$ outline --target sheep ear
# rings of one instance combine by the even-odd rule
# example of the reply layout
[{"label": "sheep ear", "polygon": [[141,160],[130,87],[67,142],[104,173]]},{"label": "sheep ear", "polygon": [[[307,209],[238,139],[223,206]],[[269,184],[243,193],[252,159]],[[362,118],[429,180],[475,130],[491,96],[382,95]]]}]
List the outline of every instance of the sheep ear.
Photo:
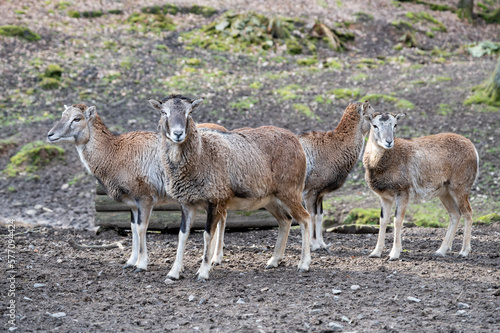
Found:
[{"label": "sheep ear", "polygon": [[406,115],[405,113],[399,113],[396,115],[396,119],[398,122],[403,119]]},{"label": "sheep ear", "polygon": [[153,99],[149,99],[148,101],[151,107],[160,111],[162,110],[162,103],[160,101]]},{"label": "sheep ear", "polygon": [[371,121],[373,118],[372,114],[366,113],[363,114],[364,119],[370,122],[371,122]]},{"label": "sheep ear", "polygon": [[195,109],[203,102],[204,98],[200,98],[195,100],[191,103],[192,108],[191,106],[191,111],[193,111]]},{"label": "sheep ear", "polygon": [[87,120],[88,121],[92,121],[95,117],[96,112],[96,108],[95,106],[91,106],[87,108],[86,108],[84,112],[84,115]]}]

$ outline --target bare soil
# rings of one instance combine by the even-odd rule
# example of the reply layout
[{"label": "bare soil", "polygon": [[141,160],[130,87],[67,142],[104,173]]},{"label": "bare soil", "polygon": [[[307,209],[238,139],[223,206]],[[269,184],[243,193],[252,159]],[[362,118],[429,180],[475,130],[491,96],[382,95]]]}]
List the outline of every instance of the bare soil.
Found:
[{"label": "bare soil", "polygon": [[[472,243],[473,254],[467,259],[457,259],[461,239],[456,241],[453,252],[445,258],[436,258],[431,255],[439,247],[445,229],[408,228],[404,232],[402,259],[394,262],[366,257],[376,243],[376,235],[354,235],[326,234],[326,241],[332,244],[329,251],[313,253],[311,271],[299,274],[296,270],[300,255],[300,231],[296,229],[291,232],[283,264],[276,269],[264,270],[265,264],[271,254],[277,235],[277,230],[256,230],[249,232],[227,232],[225,254],[222,266],[214,268],[207,283],[194,280],[199,265],[203,247],[202,232],[193,233],[188,242],[183,279],[167,284],[163,282],[175,256],[177,234],[148,234],[148,248],[150,252],[150,264],[147,272],[139,273],[122,269],[131,245],[129,237],[122,238],[112,231],[96,236],[93,232],[43,227],[34,229],[18,227],[15,243],[18,260],[16,278],[17,326],[21,332],[160,332],[169,331],[192,332],[334,332],[341,324],[344,331],[373,332],[498,332],[500,320],[500,242],[500,225],[496,225],[475,228]],[[127,250],[79,250],[67,245],[71,237],[81,244],[107,244],[122,240]],[[6,248],[5,228],[1,228],[0,247]],[[0,279],[2,293],[10,287],[6,279]],[[7,317],[1,316],[1,328],[7,327]],[[50,316],[61,312],[66,316],[57,319]]]},{"label": "bare soil", "polygon": [[[328,100],[327,91],[338,88],[360,89],[360,96],[372,93],[391,94],[414,103],[414,110],[402,110],[383,100],[371,103],[376,110],[408,113],[397,135],[409,137],[452,131],[472,139],[480,156],[480,174],[471,197],[476,216],[497,212],[500,192],[500,112],[479,105],[463,106],[473,87],[486,79],[495,67],[497,56],[471,57],[463,45],[473,42],[499,39],[500,27],[477,20],[474,24],[462,21],[450,12],[430,12],[447,27],[447,32],[436,32],[434,39],[418,33],[420,48],[393,49],[402,35],[390,22],[405,19],[405,12],[431,11],[425,6],[405,2],[399,7],[385,0],[361,1],[170,1],[184,6],[198,4],[216,7],[219,16],[228,9],[302,18],[309,22],[317,18],[329,24],[348,20],[356,37],[343,54],[321,47],[316,55],[321,62],[333,57],[343,68],[300,67],[295,61],[308,55],[292,56],[282,52],[263,54],[235,54],[195,48],[190,50],[178,39],[181,33],[218,19],[188,14],[174,15],[177,30],[160,34],[131,32],[124,19],[144,6],[162,4],[154,1],[79,1],[62,10],[56,2],[7,0],[0,3],[0,25],[24,24],[43,37],[36,43],[0,36],[0,139],[13,139],[16,143],[5,148],[0,157],[0,171],[24,144],[44,138],[67,104],[83,103],[95,106],[107,125],[115,131],[155,130],[159,115],[147,106],[147,99],[178,93],[192,97],[205,96],[204,104],[194,116],[197,122],[216,122],[230,129],[247,126],[277,125],[295,132],[334,129],[350,98],[318,102],[317,95]],[[271,332],[317,331],[322,332],[343,331],[446,332],[500,332],[499,224],[473,227],[471,257],[458,260],[462,231],[457,235],[453,252],[445,258],[433,258],[446,229],[405,228],[402,259],[394,262],[366,257],[376,244],[376,235],[343,235],[326,233],[329,251],[313,253],[311,272],[296,273],[300,252],[300,232],[292,229],[284,262],[278,269],[264,270],[276,239],[277,230],[228,231],[225,241],[225,255],[222,267],[215,268],[206,284],[192,280],[201,261],[202,234],[194,231],[188,242],[183,279],[167,284],[163,281],[174,259],[178,235],[148,233],[149,271],[138,274],[121,268],[130,253],[131,239],[109,231],[96,236],[93,222],[94,210],[95,180],[85,173],[74,147],[65,144],[64,164],[55,162],[31,175],[25,174],[12,178],[0,174],[0,247],[0,286],[5,305],[9,299],[8,247],[10,239],[7,225],[16,222],[14,234],[16,323],[19,332],[117,332],[156,331]],[[344,187],[334,194],[336,200],[328,218],[339,222],[352,207],[379,208],[378,201],[363,182],[364,169],[358,164]],[[39,87],[43,70],[52,62],[64,68],[61,88],[47,91]],[[76,250],[67,244],[71,237],[86,245],[122,241],[126,250]],[[67,10],[122,10],[122,15],[107,15],[91,19],[68,17]],[[284,100],[277,91],[291,84],[299,85],[294,99]],[[0,330],[9,330],[9,310],[1,306]],[[315,116],[311,117],[297,111],[293,104],[307,105]],[[185,66],[189,57],[202,60],[194,72]],[[358,12],[372,14],[373,20],[355,19]],[[251,105],[236,107],[233,103],[252,99]],[[366,59],[384,61],[367,67]],[[255,81],[261,83],[258,89],[250,87]],[[13,10],[25,10],[25,14],[16,14]],[[452,0],[439,2],[455,5]],[[63,311],[59,319],[52,316]]]}]

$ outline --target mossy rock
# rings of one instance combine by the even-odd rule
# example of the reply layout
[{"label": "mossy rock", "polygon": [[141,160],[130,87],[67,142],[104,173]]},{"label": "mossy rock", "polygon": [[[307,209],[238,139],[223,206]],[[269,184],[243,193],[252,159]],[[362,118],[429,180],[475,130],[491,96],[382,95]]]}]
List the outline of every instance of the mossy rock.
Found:
[{"label": "mossy rock", "polygon": [[500,214],[496,213],[491,213],[477,218],[474,222],[474,224],[489,225],[496,222],[500,222]]},{"label": "mossy rock", "polygon": [[41,82],[40,85],[41,88],[47,90],[57,89],[60,85],[61,84],[59,80],[54,78],[48,77],[44,77]]},{"label": "mossy rock", "polygon": [[63,72],[63,69],[57,64],[49,64],[45,70],[44,75],[44,77],[48,77],[58,79],[60,79]]},{"label": "mossy rock", "polygon": [[3,26],[0,26],[0,35],[1,35],[9,37],[18,37],[24,39],[28,41],[37,41],[41,39],[40,35],[37,34],[31,31],[29,28],[20,26],[12,25],[7,25]]},{"label": "mossy rock", "polygon": [[380,218],[380,209],[371,209],[355,208],[350,211],[344,220],[342,224],[359,224],[364,225],[368,224],[373,225],[378,225]]},{"label": "mossy rock", "polygon": [[34,141],[23,146],[20,151],[11,158],[9,165],[2,171],[10,177],[16,177],[20,172],[33,173],[54,161],[55,160],[62,160],[65,152],[63,148],[40,141]]},{"label": "mossy rock", "polygon": [[176,25],[171,18],[162,14],[152,14],[138,13],[134,13],[128,17],[125,22],[131,24],[133,31],[146,32],[150,31],[155,32],[168,31],[172,31],[176,29]]},{"label": "mossy rock", "polygon": [[315,23],[315,27],[322,27],[310,29],[306,26],[305,22],[299,19],[280,17],[269,17],[251,12],[242,14],[236,14],[229,11],[217,21],[195,30],[181,34],[181,38],[187,41],[188,47],[198,47],[220,51],[243,52],[262,52],[275,50],[279,46],[286,45],[288,53],[293,55],[305,53],[316,54],[317,50],[317,43],[321,43],[326,34],[332,39],[338,40],[339,49],[343,47],[343,41],[352,38],[353,34],[336,29],[330,29],[320,22]]}]

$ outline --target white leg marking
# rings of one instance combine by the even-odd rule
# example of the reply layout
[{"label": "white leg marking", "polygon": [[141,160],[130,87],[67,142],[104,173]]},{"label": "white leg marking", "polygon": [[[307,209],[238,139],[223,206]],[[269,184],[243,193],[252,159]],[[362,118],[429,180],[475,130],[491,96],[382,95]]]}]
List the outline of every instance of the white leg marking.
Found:
[{"label": "white leg marking", "polygon": [[393,201],[381,197],[381,204],[383,212],[383,217],[380,218],[380,222],[379,231],[376,247],[368,257],[381,257],[382,252],[385,246],[385,239],[386,229],[390,217]]}]

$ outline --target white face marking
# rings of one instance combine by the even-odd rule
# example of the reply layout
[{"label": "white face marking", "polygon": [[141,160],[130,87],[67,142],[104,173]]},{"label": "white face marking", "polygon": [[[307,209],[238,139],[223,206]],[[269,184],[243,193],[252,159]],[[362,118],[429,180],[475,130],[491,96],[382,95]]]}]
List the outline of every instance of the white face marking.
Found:
[{"label": "white face marking", "polygon": [[386,113],[379,115],[375,116],[371,121],[372,131],[375,142],[381,147],[385,149],[389,149],[393,148],[394,144],[394,131],[396,127],[397,123],[397,118],[391,114]]}]

